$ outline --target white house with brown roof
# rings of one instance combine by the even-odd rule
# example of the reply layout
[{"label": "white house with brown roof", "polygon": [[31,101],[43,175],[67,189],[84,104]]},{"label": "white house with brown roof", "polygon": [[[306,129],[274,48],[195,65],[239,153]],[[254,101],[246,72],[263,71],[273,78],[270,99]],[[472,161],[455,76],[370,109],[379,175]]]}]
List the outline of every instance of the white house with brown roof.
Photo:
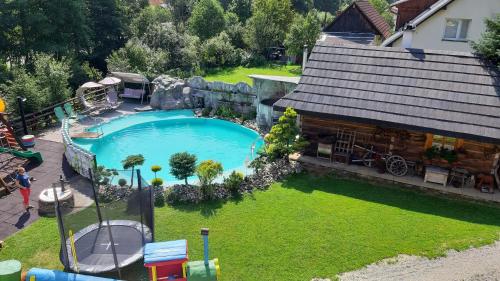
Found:
[{"label": "white house with brown roof", "polygon": [[[397,32],[382,43],[382,46],[402,47],[407,48],[434,49],[458,51],[472,51],[471,44],[472,41],[477,41],[485,30],[485,19],[493,17],[500,14],[500,0],[441,0],[437,1],[426,1],[431,5],[425,9],[415,17],[404,24],[400,23],[401,28]],[[420,0],[402,0],[395,2],[392,6],[392,10],[398,14],[398,10],[405,11],[405,6],[409,6],[411,1],[422,1]]]}]

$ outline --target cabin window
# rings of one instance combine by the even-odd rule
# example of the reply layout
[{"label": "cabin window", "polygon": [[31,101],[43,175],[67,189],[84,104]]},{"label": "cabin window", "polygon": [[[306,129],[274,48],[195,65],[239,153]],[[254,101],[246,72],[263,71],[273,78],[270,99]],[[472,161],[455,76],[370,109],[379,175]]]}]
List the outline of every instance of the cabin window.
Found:
[{"label": "cabin window", "polygon": [[437,135],[433,135],[432,146],[438,148],[444,148],[450,150],[454,150],[455,148],[455,144],[457,143],[457,139],[452,137],[448,137]]},{"label": "cabin window", "polygon": [[444,34],[444,39],[449,40],[455,40],[462,41],[467,39],[468,30],[470,25],[471,20],[469,19],[446,19],[446,24]]}]

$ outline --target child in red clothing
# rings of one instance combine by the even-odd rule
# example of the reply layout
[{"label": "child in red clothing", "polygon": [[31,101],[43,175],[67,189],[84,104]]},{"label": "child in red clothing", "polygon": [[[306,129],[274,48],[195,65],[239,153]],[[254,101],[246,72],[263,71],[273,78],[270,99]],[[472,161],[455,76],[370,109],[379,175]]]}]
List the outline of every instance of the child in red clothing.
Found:
[{"label": "child in red clothing", "polygon": [[30,205],[29,204],[29,200],[31,189],[31,182],[29,176],[26,172],[24,168],[20,167],[19,169],[18,167],[18,173],[16,177],[16,184],[19,188],[21,194],[23,198],[23,205],[27,212],[31,209],[34,207]]}]

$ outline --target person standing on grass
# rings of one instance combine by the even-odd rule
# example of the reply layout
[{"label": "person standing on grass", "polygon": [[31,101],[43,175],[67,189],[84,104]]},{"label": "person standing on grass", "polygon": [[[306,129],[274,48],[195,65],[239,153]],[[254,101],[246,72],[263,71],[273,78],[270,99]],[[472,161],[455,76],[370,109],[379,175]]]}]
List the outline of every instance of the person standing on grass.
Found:
[{"label": "person standing on grass", "polygon": [[19,189],[21,194],[23,198],[23,205],[27,212],[34,207],[30,205],[29,206],[29,201],[31,190],[31,182],[30,178],[28,174],[23,167],[18,167],[18,172],[16,178],[16,184]]}]

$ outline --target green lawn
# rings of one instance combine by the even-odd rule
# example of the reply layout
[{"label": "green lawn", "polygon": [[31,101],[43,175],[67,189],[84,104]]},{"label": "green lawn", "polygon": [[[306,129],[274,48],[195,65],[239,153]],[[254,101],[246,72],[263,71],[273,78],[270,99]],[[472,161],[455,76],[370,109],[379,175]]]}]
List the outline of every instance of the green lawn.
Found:
[{"label": "green lawn", "polygon": [[[274,185],[267,192],[256,192],[239,200],[222,203],[215,203],[198,206],[164,207],[156,210],[157,241],[186,238],[189,242],[189,255],[192,260],[202,259],[202,242],[199,233],[201,227],[210,227],[210,256],[220,258],[223,277],[226,281],[300,280],[308,281],[313,277],[332,277],[341,272],[353,270],[382,259],[403,253],[435,257],[441,255],[448,249],[461,249],[491,243],[500,237],[500,208],[434,197],[397,188],[377,186],[362,182],[325,177],[319,178],[307,175],[299,175]],[[6,246],[0,253],[0,259],[15,258],[22,260],[27,266],[60,267],[57,257],[58,248],[57,229],[54,219],[42,219],[6,241]]]},{"label": "green lawn", "polygon": [[256,74],[263,75],[286,76],[299,76],[301,73],[301,67],[296,65],[274,66],[270,66],[247,68],[242,66],[238,67],[215,70],[207,74],[204,78],[208,81],[218,81],[230,83],[246,82],[252,85],[252,79],[247,76],[249,75]]}]

